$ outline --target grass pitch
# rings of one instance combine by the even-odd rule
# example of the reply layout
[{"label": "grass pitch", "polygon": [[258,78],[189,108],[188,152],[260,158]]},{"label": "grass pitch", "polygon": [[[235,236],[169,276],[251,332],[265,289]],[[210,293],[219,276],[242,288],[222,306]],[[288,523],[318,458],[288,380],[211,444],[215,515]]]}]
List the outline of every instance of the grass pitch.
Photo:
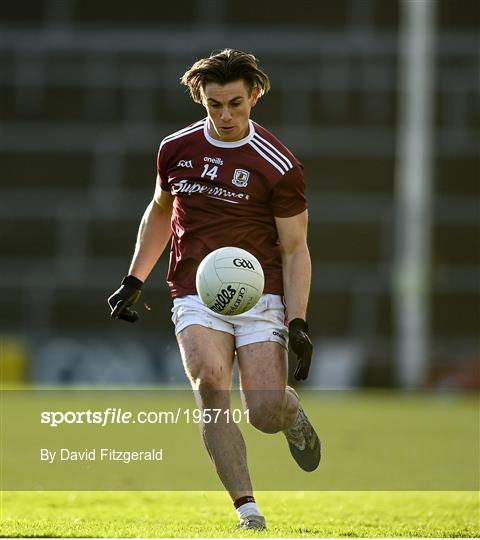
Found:
[{"label": "grass pitch", "polygon": [[265,533],[235,531],[236,517],[227,494],[218,492],[5,492],[1,494],[1,513],[0,536],[7,537],[266,537],[480,537],[480,500],[478,492],[257,492],[257,502],[267,518],[268,529]]}]

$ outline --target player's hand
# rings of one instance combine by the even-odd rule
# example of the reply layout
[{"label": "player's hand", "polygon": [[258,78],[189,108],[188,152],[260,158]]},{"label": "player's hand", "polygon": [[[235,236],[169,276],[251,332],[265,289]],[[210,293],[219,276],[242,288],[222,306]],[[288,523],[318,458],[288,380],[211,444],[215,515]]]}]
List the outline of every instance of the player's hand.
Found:
[{"label": "player's hand", "polygon": [[309,372],[313,347],[312,343],[308,335],[308,325],[303,319],[297,318],[289,322],[289,341],[292,351],[296,354],[298,361],[294,374],[295,380],[306,380]]},{"label": "player's hand", "polygon": [[130,308],[139,300],[141,293],[142,281],[132,275],[128,275],[121,281],[121,287],[108,298],[108,303],[111,309],[111,317],[121,319],[133,323],[139,319],[139,316],[137,312]]}]

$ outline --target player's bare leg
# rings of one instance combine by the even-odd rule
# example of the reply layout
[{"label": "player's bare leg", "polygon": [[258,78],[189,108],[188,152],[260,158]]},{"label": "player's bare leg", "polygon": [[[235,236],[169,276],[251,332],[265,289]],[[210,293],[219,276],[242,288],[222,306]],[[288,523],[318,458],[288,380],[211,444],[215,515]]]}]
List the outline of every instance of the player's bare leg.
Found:
[{"label": "player's bare leg", "polygon": [[250,413],[250,421],[258,429],[266,433],[275,433],[282,430],[287,438],[291,454],[299,466],[306,471],[312,471],[316,469],[320,461],[320,442],[316,433],[309,421],[302,408],[297,394],[293,388],[287,386],[287,368],[288,362],[286,350],[275,342],[262,342],[240,347],[237,351],[239,363],[241,387]]},{"label": "player's bare leg", "polygon": [[[177,335],[179,345],[186,373],[190,380],[199,405],[205,409],[212,408],[229,409],[231,383],[234,355],[234,337],[227,333],[197,325],[192,325],[187,327]],[[226,421],[226,415],[220,414],[217,422],[204,423],[201,427],[205,445],[215,465],[218,474],[223,484],[231,496],[233,501],[252,496],[252,488],[247,463],[245,443],[238,427],[235,423]]]},{"label": "player's bare leg", "polygon": [[240,347],[237,351],[239,366],[241,388],[246,400],[249,410],[251,423],[258,429],[266,433],[275,433],[287,429],[294,423],[299,407],[299,400],[297,395],[287,384],[287,354],[284,348],[277,343],[266,341]]}]

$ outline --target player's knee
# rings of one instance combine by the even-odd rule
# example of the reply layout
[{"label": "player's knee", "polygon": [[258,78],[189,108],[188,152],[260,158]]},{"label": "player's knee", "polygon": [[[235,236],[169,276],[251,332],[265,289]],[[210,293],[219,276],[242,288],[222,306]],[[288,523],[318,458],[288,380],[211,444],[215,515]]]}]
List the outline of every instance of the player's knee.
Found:
[{"label": "player's knee", "polygon": [[209,371],[209,372],[200,372],[193,382],[193,385],[201,400],[203,407],[227,407],[229,402],[229,392],[228,385],[221,373]]},{"label": "player's knee", "polygon": [[249,419],[251,424],[257,429],[265,433],[276,433],[282,429],[282,416],[280,407],[271,404],[269,405],[262,405],[249,410]]},{"label": "player's knee", "polygon": [[208,366],[202,366],[198,373],[198,377],[201,385],[208,387],[217,388],[221,388],[225,381],[228,377],[227,370],[221,365],[212,365]]},{"label": "player's knee", "polygon": [[207,366],[199,362],[197,363],[190,363],[189,369],[186,371],[193,386],[200,390],[206,390],[221,388],[225,378],[225,375],[222,369],[217,366]]}]

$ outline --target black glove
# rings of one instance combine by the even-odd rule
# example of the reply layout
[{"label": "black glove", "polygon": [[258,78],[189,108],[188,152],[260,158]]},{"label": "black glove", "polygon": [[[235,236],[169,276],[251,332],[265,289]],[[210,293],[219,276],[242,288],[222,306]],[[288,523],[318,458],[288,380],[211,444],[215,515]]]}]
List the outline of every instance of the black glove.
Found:
[{"label": "black glove", "polygon": [[139,319],[138,313],[129,307],[132,306],[139,300],[141,293],[142,281],[132,275],[128,275],[122,280],[120,288],[108,298],[108,302],[111,308],[111,317],[121,319],[133,323]]},{"label": "black glove", "polygon": [[296,354],[298,361],[294,374],[295,380],[303,380],[307,379],[310,367],[313,347],[310,339],[308,335],[308,324],[303,319],[297,318],[289,322],[289,341],[292,351]]}]

